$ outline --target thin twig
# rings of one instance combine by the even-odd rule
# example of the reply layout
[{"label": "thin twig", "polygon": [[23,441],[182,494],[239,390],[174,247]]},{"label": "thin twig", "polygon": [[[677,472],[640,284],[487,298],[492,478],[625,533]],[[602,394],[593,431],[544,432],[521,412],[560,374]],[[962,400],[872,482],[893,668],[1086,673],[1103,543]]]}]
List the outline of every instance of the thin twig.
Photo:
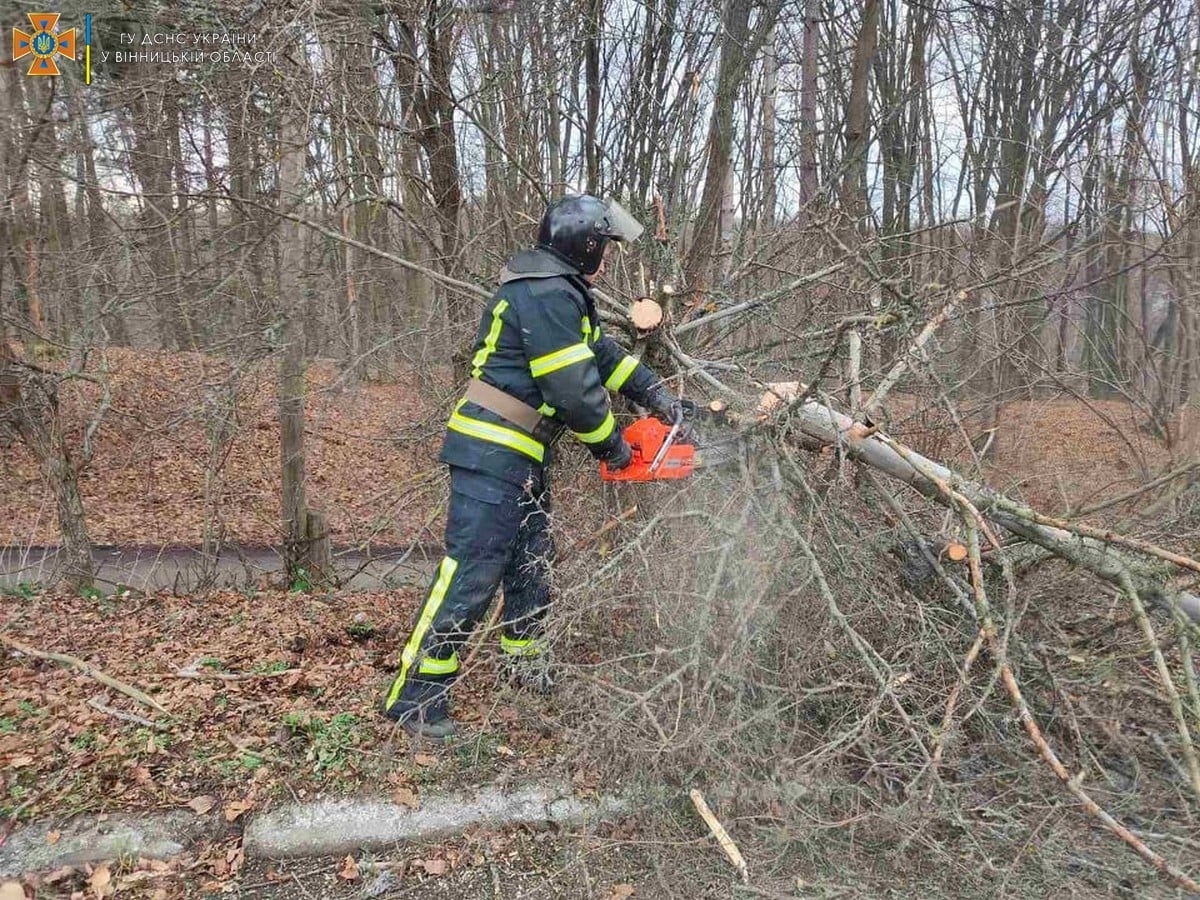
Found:
[{"label": "thin twig", "polygon": [[119,720],[141,725],[148,728],[157,729],[161,729],[165,727],[138,715],[121,711],[108,706],[93,698],[92,698],[87,701],[88,706],[98,711],[111,716]]},{"label": "thin twig", "polygon": [[932,765],[935,775],[942,758],[946,738],[949,733],[953,719],[953,713],[959,697],[969,682],[969,672],[984,643],[984,635],[981,630],[965,657],[961,668],[958,680],[948,696],[942,721],[934,742],[934,749],[932,759]]},{"label": "thin twig", "polygon": [[997,633],[986,596],[980,556],[979,531],[976,524],[980,517],[977,510],[969,509],[970,502],[960,498],[961,518],[967,533],[971,579],[983,627],[982,633],[999,664],[1001,679],[1017,710],[1023,726],[1044,761],[1089,813],[1157,870],[1185,890],[1200,893],[1200,884],[1148,846],[1096,802],[1082,787],[1082,774],[1073,777],[1046,740],[1025,699],[1009,663],[1002,643],[997,640]]},{"label": "thin twig", "polygon": [[908,349],[906,354],[900,357],[863,405],[863,412],[868,419],[874,417],[887,395],[899,380],[909,365],[909,359],[919,357],[925,344],[929,341],[937,330],[953,313],[959,304],[967,298],[966,291],[959,291],[928,321]]},{"label": "thin twig", "polygon": [[1076,510],[1071,511],[1072,515],[1080,516],[1089,515],[1121,504],[1158,488],[1194,471],[1200,467],[1200,461],[1196,461],[1166,473],[1138,487],[1110,499]]},{"label": "thin twig", "polygon": [[0,641],[18,652],[31,657],[59,663],[75,669],[102,684],[120,692],[140,703],[164,714],[170,715],[169,711],[144,692],[112,677],[91,664],[76,657],[65,654],[38,650],[27,646],[7,635],[0,633]]},{"label": "thin twig", "polygon": [[1132,605],[1135,617],[1150,648],[1154,665],[1167,696],[1180,738],[1185,761],[1188,765],[1189,779],[1196,796],[1200,800],[1200,763],[1185,716],[1180,696],[1161,649],[1155,632],[1143,603],[1128,574],[1122,577],[1124,592]]}]

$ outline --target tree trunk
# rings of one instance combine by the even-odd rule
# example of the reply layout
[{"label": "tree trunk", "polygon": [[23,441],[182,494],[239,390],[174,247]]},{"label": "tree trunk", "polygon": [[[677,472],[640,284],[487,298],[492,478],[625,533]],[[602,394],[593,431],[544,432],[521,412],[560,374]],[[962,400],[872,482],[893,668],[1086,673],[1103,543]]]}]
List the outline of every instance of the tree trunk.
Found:
[{"label": "tree trunk", "polygon": [[0,426],[7,420],[37,460],[54,496],[60,533],[63,580],[73,591],[91,587],[95,577],[83,500],[79,488],[76,469],[66,436],[58,402],[58,382],[56,376],[18,363],[6,341],[0,341]]},{"label": "tree trunk", "polygon": [[762,205],[761,223],[764,228],[770,229],[774,226],[778,201],[776,157],[776,98],[778,86],[778,64],[776,38],[776,32],[773,28],[767,38],[764,49],[762,98],[761,107],[762,155],[760,166],[761,201]]},{"label": "tree trunk", "polygon": [[851,73],[851,83],[845,118],[845,134],[844,173],[841,189],[841,203],[844,214],[848,217],[852,230],[857,230],[870,212],[867,194],[867,153],[868,143],[867,126],[869,109],[868,80],[877,45],[880,10],[880,0],[864,0],[862,23],[856,40]]},{"label": "tree trunk", "polygon": [[817,195],[817,107],[818,75],[817,42],[819,26],[820,0],[807,0],[805,8],[801,70],[800,110],[801,132],[800,184],[798,226],[802,229],[808,226],[812,213],[812,205]]},{"label": "tree trunk", "polygon": [[600,63],[600,35],[604,9],[603,0],[588,0],[588,30],[585,45],[585,68],[587,109],[585,124],[585,143],[588,193],[595,194],[600,190],[600,155],[597,136],[599,119],[601,92]]},{"label": "tree trunk", "polygon": [[721,51],[716,90],[708,133],[705,183],[686,263],[687,287],[697,299],[709,290],[713,273],[713,263],[717,248],[723,200],[730,171],[734,131],[734,111],[737,97],[747,69],[747,47],[749,32],[750,0],[728,0],[722,33]]},{"label": "tree trunk", "polygon": [[[280,431],[283,555],[286,570],[292,582],[312,580],[313,569],[310,552],[306,490],[306,463],[304,434],[306,359],[303,322],[299,315],[302,308],[302,285],[300,275],[303,259],[302,236],[299,223],[280,218],[279,239],[278,315],[281,326],[281,345],[278,372],[278,400]],[[300,121],[301,111],[284,103],[279,138],[279,201],[282,212],[300,205],[303,196],[306,123]]]}]

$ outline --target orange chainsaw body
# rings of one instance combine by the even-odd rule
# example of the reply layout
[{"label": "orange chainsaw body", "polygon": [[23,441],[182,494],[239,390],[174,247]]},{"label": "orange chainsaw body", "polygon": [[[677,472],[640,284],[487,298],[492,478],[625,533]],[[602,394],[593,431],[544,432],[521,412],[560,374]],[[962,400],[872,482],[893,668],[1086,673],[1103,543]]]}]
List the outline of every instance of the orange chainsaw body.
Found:
[{"label": "orange chainsaw body", "polygon": [[672,427],[650,416],[638,420],[624,429],[623,434],[632,451],[632,462],[626,468],[616,471],[610,471],[606,463],[600,462],[600,472],[602,479],[607,481],[644,482],[685,478],[693,474],[695,463],[695,447],[689,444],[671,443],[652,472],[654,461],[671,435]]}]

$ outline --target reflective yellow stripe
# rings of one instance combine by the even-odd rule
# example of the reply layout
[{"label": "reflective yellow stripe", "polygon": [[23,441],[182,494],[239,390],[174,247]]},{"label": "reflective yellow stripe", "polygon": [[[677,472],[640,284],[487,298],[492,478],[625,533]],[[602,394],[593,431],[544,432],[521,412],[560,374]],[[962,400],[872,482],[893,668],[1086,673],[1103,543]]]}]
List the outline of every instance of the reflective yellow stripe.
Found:
[{"label": "reflective yellow stripe", "polygon": [[593,328],[592,335],[593,342],[598,341],[601,337],[601,328],[599,324],[598,324]]},{"label": "reflective yellow stripe", "polygon": [[582,319],[582,326],[581,333],[585,343],[589,341],[592,329],[589,317],[585,315]]},{"label": "reflective yellow stripe", "polygon": [[472,361],[473,368],[472,377],[478,378],[488,358],[495,350],[499,335],[503,325],[502,315],[509,305],[506,300],[500,299],[493,310],[491,325],[483,345],[475,355]]},{"label": "reflective yellow stripe", "polygon": [[421,645],[445,597],[458,565],[457,561],[447,556],[441,562],[438,576],[424,604],[417,623],[401,655],[401,668],[387,696],[386,707],[390,708],[398,701],[408,673],[420,650]]},{"label": "reflective yellow stripe", "polygon": [[530,363],[531,374],[536,378],[544,376],[567,366],[593,358],[593,352],[584,341],[534,359]]},{"label": "reflective yellow stripe", "polygon": [[519,431],[503,426],[466,417],[458,411],[466,400],[460,402],[451,416],[447,426],[451,430],[518,451],[540,463],[544,462],[544,446],[539,442]]},{"label": "reflective yellow stripe", "polygon": [[556,409],[548,404],[544,403],[538,408],[538,412],[545,417],[553,417],[556,413]]},{"label": "reflective yellow stripe", "polygon": [[614,391],[619,390],[629,378],[636,368],[638,364],[638,360],[634,357],[630,355],[626,355],[622,360],[614,369],[606,381],[604,385],[606,389]]},{"label": "reflective yellow stripe", "polygon": [[587,444],[600,443],[607,439],[613,432],[615,428],[615,420],[610,410],[601,425],[590,432],[582,433],[573,432],[576,438]]},{"label": "reflective yellow stripe", "polygon": [[540,643],[534,638],[520,639],[510,638],[505,635],[501,635],[500,642],[502,652],[511,655],[530,657],[537,656],[543,652]]},{"label": "reflective yellow stripe", "polygon": [[443,660],[428,656],[423,658],[418,668],[419,674],[432,675],[446,675],[453,674],[458,671],[459,665],[457,654],[453,653],[448,659]]}]

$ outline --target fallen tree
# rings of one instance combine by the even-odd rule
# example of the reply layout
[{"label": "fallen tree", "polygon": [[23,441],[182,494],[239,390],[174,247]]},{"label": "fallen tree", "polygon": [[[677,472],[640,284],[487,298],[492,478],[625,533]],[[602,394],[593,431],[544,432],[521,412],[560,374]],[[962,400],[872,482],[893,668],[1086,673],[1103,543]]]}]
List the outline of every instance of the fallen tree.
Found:
[{"label": "fallen tree", "polygon": [[[1073,774],[1049,742],[1030,705],[1009,659],[1008,635],[995,619],[984,582],[981,543],[989,543],[1011,586],[1015,587],[1009,558],[1017,545],[1027,543],[1111,585],[1128,602],[1149,654],[1178,735],[1184,775],[1195,801],[1200,801],[1200,763],[1191,729],[1200,726],[1200,691],[1191,646],[1200,626],[1200,597],[1178,584],[1177,569],[1200,574],[1200,562],[1177,552],[1106,529],[1047,516],[980,483],[974,482],[895,440],[870,421],[860,421],[836,409],[827,397],[818,399],[814,387],[797,382],[768,383],[751,416],[741,418],[740,439],[771,438],[794,460],[787,448],[826,449],[894,479],[955,513],[967,538],[968,585],[977,639],[964,661],[960,683],[947,700],[943,732],[950,727],[956,699],[980,650],[986,648],[995,663],[996,673],[1038,755],[1089,815],[1168,879],[1186,891],[1200,892],[1200,883],[1157,851],[1092,797],[1083,786],[1085,770]],[[908,355],[894,366],[864,408],[867,416],[880,411],[882,397],[899,379],[908,357],[921,358],[923,347],[952,308],[949,303],[922,329]],[[1178,628],[1173,643],[1180,656],[1174,675],[1146,605],[1165,613]],[[708,371],[705,363],[686,354],[670,336],[664,338],[677,361],[729,396],[731,392]],[[817,556],[797,530],[794,535],[811,564],[835,618],[841,618]],[[872,652],[865,645],[857,647],[866,665],[873,670]],[[962,581],[947,579],[963,602]],[[1001,541],[997,528],[1017,537],[1018,541]],[[938,736],[933,760],[939,758],[943,739]],[[817,376],[819,381],[833,355],[831,351]]]},{"label": "fallen tree", "polygon": [[[857,421],[828,405],[802,398],[802,390],[791,404],[782,405],[774,415],[783,421],[793,421],[803,435],[899,480],[933,501],[952,507],[955,493],[967,499],[982,515],[1002,528],[1089,572],[1123,590],[1129,581],[1144,599],[1165,610],[1180,609],[1191,621],[1200,623],[1200,597],[1173,585],[1168,563],[1200,573],[1200,563],[1170,551],[1114,533],[1047,517],[984,486],[964,479],[945,466],[924,457],[872,427]],[[1133,558],[1117,548],[1127,548],[1149,558]]]}]

